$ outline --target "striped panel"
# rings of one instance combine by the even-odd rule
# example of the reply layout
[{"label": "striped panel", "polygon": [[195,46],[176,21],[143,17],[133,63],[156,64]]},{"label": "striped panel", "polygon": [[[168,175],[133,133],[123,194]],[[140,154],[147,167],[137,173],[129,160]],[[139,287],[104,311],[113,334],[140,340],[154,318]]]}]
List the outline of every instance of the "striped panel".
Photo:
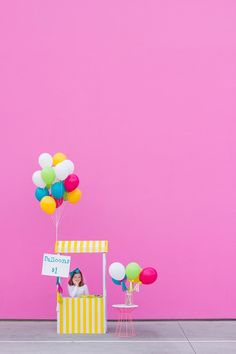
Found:
[{"label": "striped panel", "polygon": [[75,333],[94,334],[105,333],[104,297],[94,297],[74,298],[64,297],[60,303],[57,315],[57,332],[61,334],[71,334]]},{"label": "striped panel", "polygon": [[108,242],[107,240],[89,241],[82,241],[76,240],[78,241],[57,241],[55,244],[55,253],[101,253],[108,252]]}]

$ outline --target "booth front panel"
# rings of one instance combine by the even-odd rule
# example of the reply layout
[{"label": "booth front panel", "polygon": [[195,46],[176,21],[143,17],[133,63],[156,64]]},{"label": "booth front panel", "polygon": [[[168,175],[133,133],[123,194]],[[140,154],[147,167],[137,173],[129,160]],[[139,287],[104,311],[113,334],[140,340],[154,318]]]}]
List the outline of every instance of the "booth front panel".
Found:
[{"label": "booth front panel", "polygon": [[60,297],[60,299],[57,303],[57,333],[62,334],[74,334],[78,333],[85,334],[94,334],[105,333],[106,324],[105,323],[106,320],[105,315],[105,301],[104,297],[100,296],[89,296],[87,297],[79,297],[75,298],[65,297]]}]

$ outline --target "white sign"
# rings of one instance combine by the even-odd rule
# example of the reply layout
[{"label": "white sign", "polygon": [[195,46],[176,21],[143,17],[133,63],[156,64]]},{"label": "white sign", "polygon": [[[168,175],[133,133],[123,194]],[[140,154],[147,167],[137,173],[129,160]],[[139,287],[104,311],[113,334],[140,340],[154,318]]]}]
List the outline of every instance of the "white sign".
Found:
[{"label": "white sign", "polygon": [[70,264],[71,257],[69,256],[65,256],[54,254],[44,254],[43,258],[42,275],[52,276],[61,277],[65,277],[67,278],[69,274]]}]

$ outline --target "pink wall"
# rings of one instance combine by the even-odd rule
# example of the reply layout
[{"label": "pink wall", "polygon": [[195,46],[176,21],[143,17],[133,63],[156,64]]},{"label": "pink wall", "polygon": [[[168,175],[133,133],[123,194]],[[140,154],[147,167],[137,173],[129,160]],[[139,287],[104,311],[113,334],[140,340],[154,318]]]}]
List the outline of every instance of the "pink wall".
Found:
[{"label": "pink wall", "polygon": [[[84,195],[80,205],[68,207],[61,229],[61,239],[108,239],[110,246],[108,263],[118,260],[122,262],[137,261],[143,266],[155,266],[160,273],[159,281],[151,287],[143,286],[135,301],[141,306],[135,315],[140,318],[236,318],[236,286],[234,272],[236,265],[235,249],[236,245],[236,119],[236,65],[236,2],[231,0],[109,1],[2,1],[0,7],[0,39],[1,193],[1,217],[0,318],[24,318],[47,319],[55,318],[55,279],[40,276],[42,254],[53,250],[54,236],[49,217],[41,212],[35,199],[31,176],[37,165],[38,153],[64,151],[76,163]],[[90,289],[99,289],[99,276],[96,265],[101,259],[89,257],[87,269],[85,258],[78,259],[78,265],[82,265]],[[110,303],[123,301],[123,294],[108,278],[109,318],[114,316]]]}]

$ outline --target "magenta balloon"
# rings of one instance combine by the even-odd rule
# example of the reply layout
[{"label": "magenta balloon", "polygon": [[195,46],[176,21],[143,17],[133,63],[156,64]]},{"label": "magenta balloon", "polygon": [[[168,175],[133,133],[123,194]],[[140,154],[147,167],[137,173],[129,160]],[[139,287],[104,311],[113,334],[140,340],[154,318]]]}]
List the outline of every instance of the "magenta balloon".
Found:
[{"label": "magenta balloon", "polygon": [[65,179],[64,184],[64,186],[67,192],[70,192],[74,190],[78,187],[79,183],[79,179],[77,175],[73,174],[71,174]]},{"label": "magenta balloon", "polygon": [[148,268],[145,268],[140,272],[139,279],[143,284],[151,284],[156,281],[157,277],[157,272],[154,268],[150,267],[146,267]]}]

